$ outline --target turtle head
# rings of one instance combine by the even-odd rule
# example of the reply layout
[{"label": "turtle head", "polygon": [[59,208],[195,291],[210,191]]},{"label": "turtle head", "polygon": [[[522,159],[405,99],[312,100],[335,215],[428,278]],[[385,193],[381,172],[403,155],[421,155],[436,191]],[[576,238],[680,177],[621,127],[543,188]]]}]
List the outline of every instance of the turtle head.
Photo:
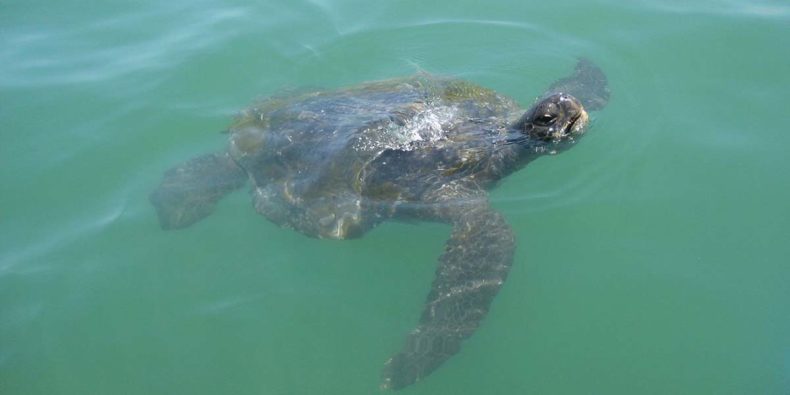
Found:
[{"label": "turtle head", "polygon": [[542,99],[528,110],[515,124],[514,128],[523,135],[529,136],[529,140],[547,143],[559,143],[567,141],[571,142],[577,137],[583,134],[590,118],[579,100],[570,95],[562,93],[554,93]]}]

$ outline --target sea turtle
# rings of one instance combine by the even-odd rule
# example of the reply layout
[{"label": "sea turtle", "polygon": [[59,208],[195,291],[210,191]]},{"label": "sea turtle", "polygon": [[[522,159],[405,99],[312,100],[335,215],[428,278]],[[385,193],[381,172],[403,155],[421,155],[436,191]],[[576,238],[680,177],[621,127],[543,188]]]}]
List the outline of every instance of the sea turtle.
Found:
[{"label": "sea turtle", "polygon": [[219,199],[250,181],[255,210],[282,227],[292,228],[310,237],[337,239],[356,238],[388,218],[450,223],[452,227],[418,326],[409,333],[402,349],[386,362],[382,376],[382,388],[401,389],[428,375],[459,350],[461,343],[476,330],[506,278],[513,259],[516,239],[504,218],[489,205],[486,192],[499,180],[542,155],[556,153],[571,147],[585,131],[589,110],[601,109],[609,97],[605,75],[588,60],[581,59],[571,75],[554,83],[528,110],[522,111],[514,100],[470,82],[420,73],[411,77],[366,83],[341,90],[298,92],[261,100],[239,114],[229,129],[228,149],[195,158],[167,171],[160,185],[150,196],[163,228],[183,228],[210,214]]}]

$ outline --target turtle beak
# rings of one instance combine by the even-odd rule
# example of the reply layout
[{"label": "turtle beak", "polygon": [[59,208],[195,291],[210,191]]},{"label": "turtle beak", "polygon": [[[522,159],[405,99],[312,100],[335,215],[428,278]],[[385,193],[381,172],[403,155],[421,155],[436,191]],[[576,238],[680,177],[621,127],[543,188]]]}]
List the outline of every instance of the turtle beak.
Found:
[{"label": "turtle beak", "polygon": [[575,117],[568,125],[565,130],[565,135],[568,136],[576,135],[580,135],[584,133],[589,122],[589,116],[587,112],[582,108],[580,114]]}]

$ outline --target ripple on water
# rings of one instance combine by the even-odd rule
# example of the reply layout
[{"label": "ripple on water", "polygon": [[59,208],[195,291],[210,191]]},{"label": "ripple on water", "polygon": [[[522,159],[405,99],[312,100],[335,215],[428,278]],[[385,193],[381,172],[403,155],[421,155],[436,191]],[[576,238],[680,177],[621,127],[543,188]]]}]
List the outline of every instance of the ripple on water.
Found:
[{"label": "ripple on water", "polygon": [[658,2],[650,0],[642,0],[637,2],[632,2],[631,4],[641,10],[652,9],[687,16],[695,14],[710,15],[739,16],[739,17],[746,16],[764,18],[785,18],[790,16],[790,6],[776,1],[771,1],[759,0],[755,1],[733,0],[717,0],[697,2],[690,2],[683,0],[664,1]]},{"label": "ripple on water", "polygon": [[[158,71],[174,67],[192,55],[219,44],[238,33],[237,24],[247,16],[244,8],[188,7],[181,5],[153,11],[137,11],[118,16],[117,14],[75,27],[71,25],[20,25],[6,27],[6,32],[0,38],[0,85],[8,87],[37,87],[89,83],[99,83],[127,78],[138,72]],[[147,29],[139,28],[143,23]]]},{"label": "ripple on water", "polygon": [[[37,229],[35,234],[16,235],[26,242],[18,242],[14,248],[6,250],[0,256],[0,277],[13,274],[35,274],[46,273],[55,269],[52,261],[42,257],[56,256],[58,251],[74,245],[91,245],[92,239],[123,217],[127,209],[128,197],[127,185],[114,191],[112,196],[102,199],[104,207],[90,206],[80,216],[59,222],[44,229]],[[4,225],[8,229],[16,228],[14,222],[7,221]],[[30,218],[20,218],[15,221],[27,222]],[[24,230],[25,226],[17,226]]]}]

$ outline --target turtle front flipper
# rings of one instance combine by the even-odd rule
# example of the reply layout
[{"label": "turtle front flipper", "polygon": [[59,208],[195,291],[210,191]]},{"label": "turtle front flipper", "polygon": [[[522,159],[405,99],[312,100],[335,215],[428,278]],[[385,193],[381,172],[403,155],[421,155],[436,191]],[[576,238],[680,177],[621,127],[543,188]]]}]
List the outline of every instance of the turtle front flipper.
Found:
[{"label": "turtle front flipper", "polygon": [[458,204],[442,204],[436,210],[439,218],[452,223],[452,234],[446,245],[444,254],[439,258],[439,266],[418,327],[409,334],[402,350],[386,362],[383,374],[382,389],[400,389],[422,379],[459,351],[462,341],[472,335],[485,316],[493,299],[505,281],[512,263],[515,245],[513,232],[502,216],[490,207],[485,197],[477,197]]},{"label": "turtle front flipper", "polygon": [[228,193],[243,186],[247,177],[243,169],[236,164],[228,153],[218,153],[205,155],[192,159],[165,172],[163,179],[158,187],[150,196],[150,201],[156,208],[162,229],[184,228],[196,222],[212,213],[217,202]]},{"label": "turtle front flipper", "polygon": [[556,93],[565,93],[573,96],[580,100],[582,104],[587,111],[599,110],[606,106],[609,100],[610,93],[607,79],[603,71],[590,60],[582,57],[578,62],[572,75],[557,81],[551,85],[547,92],[546,96]]}]

